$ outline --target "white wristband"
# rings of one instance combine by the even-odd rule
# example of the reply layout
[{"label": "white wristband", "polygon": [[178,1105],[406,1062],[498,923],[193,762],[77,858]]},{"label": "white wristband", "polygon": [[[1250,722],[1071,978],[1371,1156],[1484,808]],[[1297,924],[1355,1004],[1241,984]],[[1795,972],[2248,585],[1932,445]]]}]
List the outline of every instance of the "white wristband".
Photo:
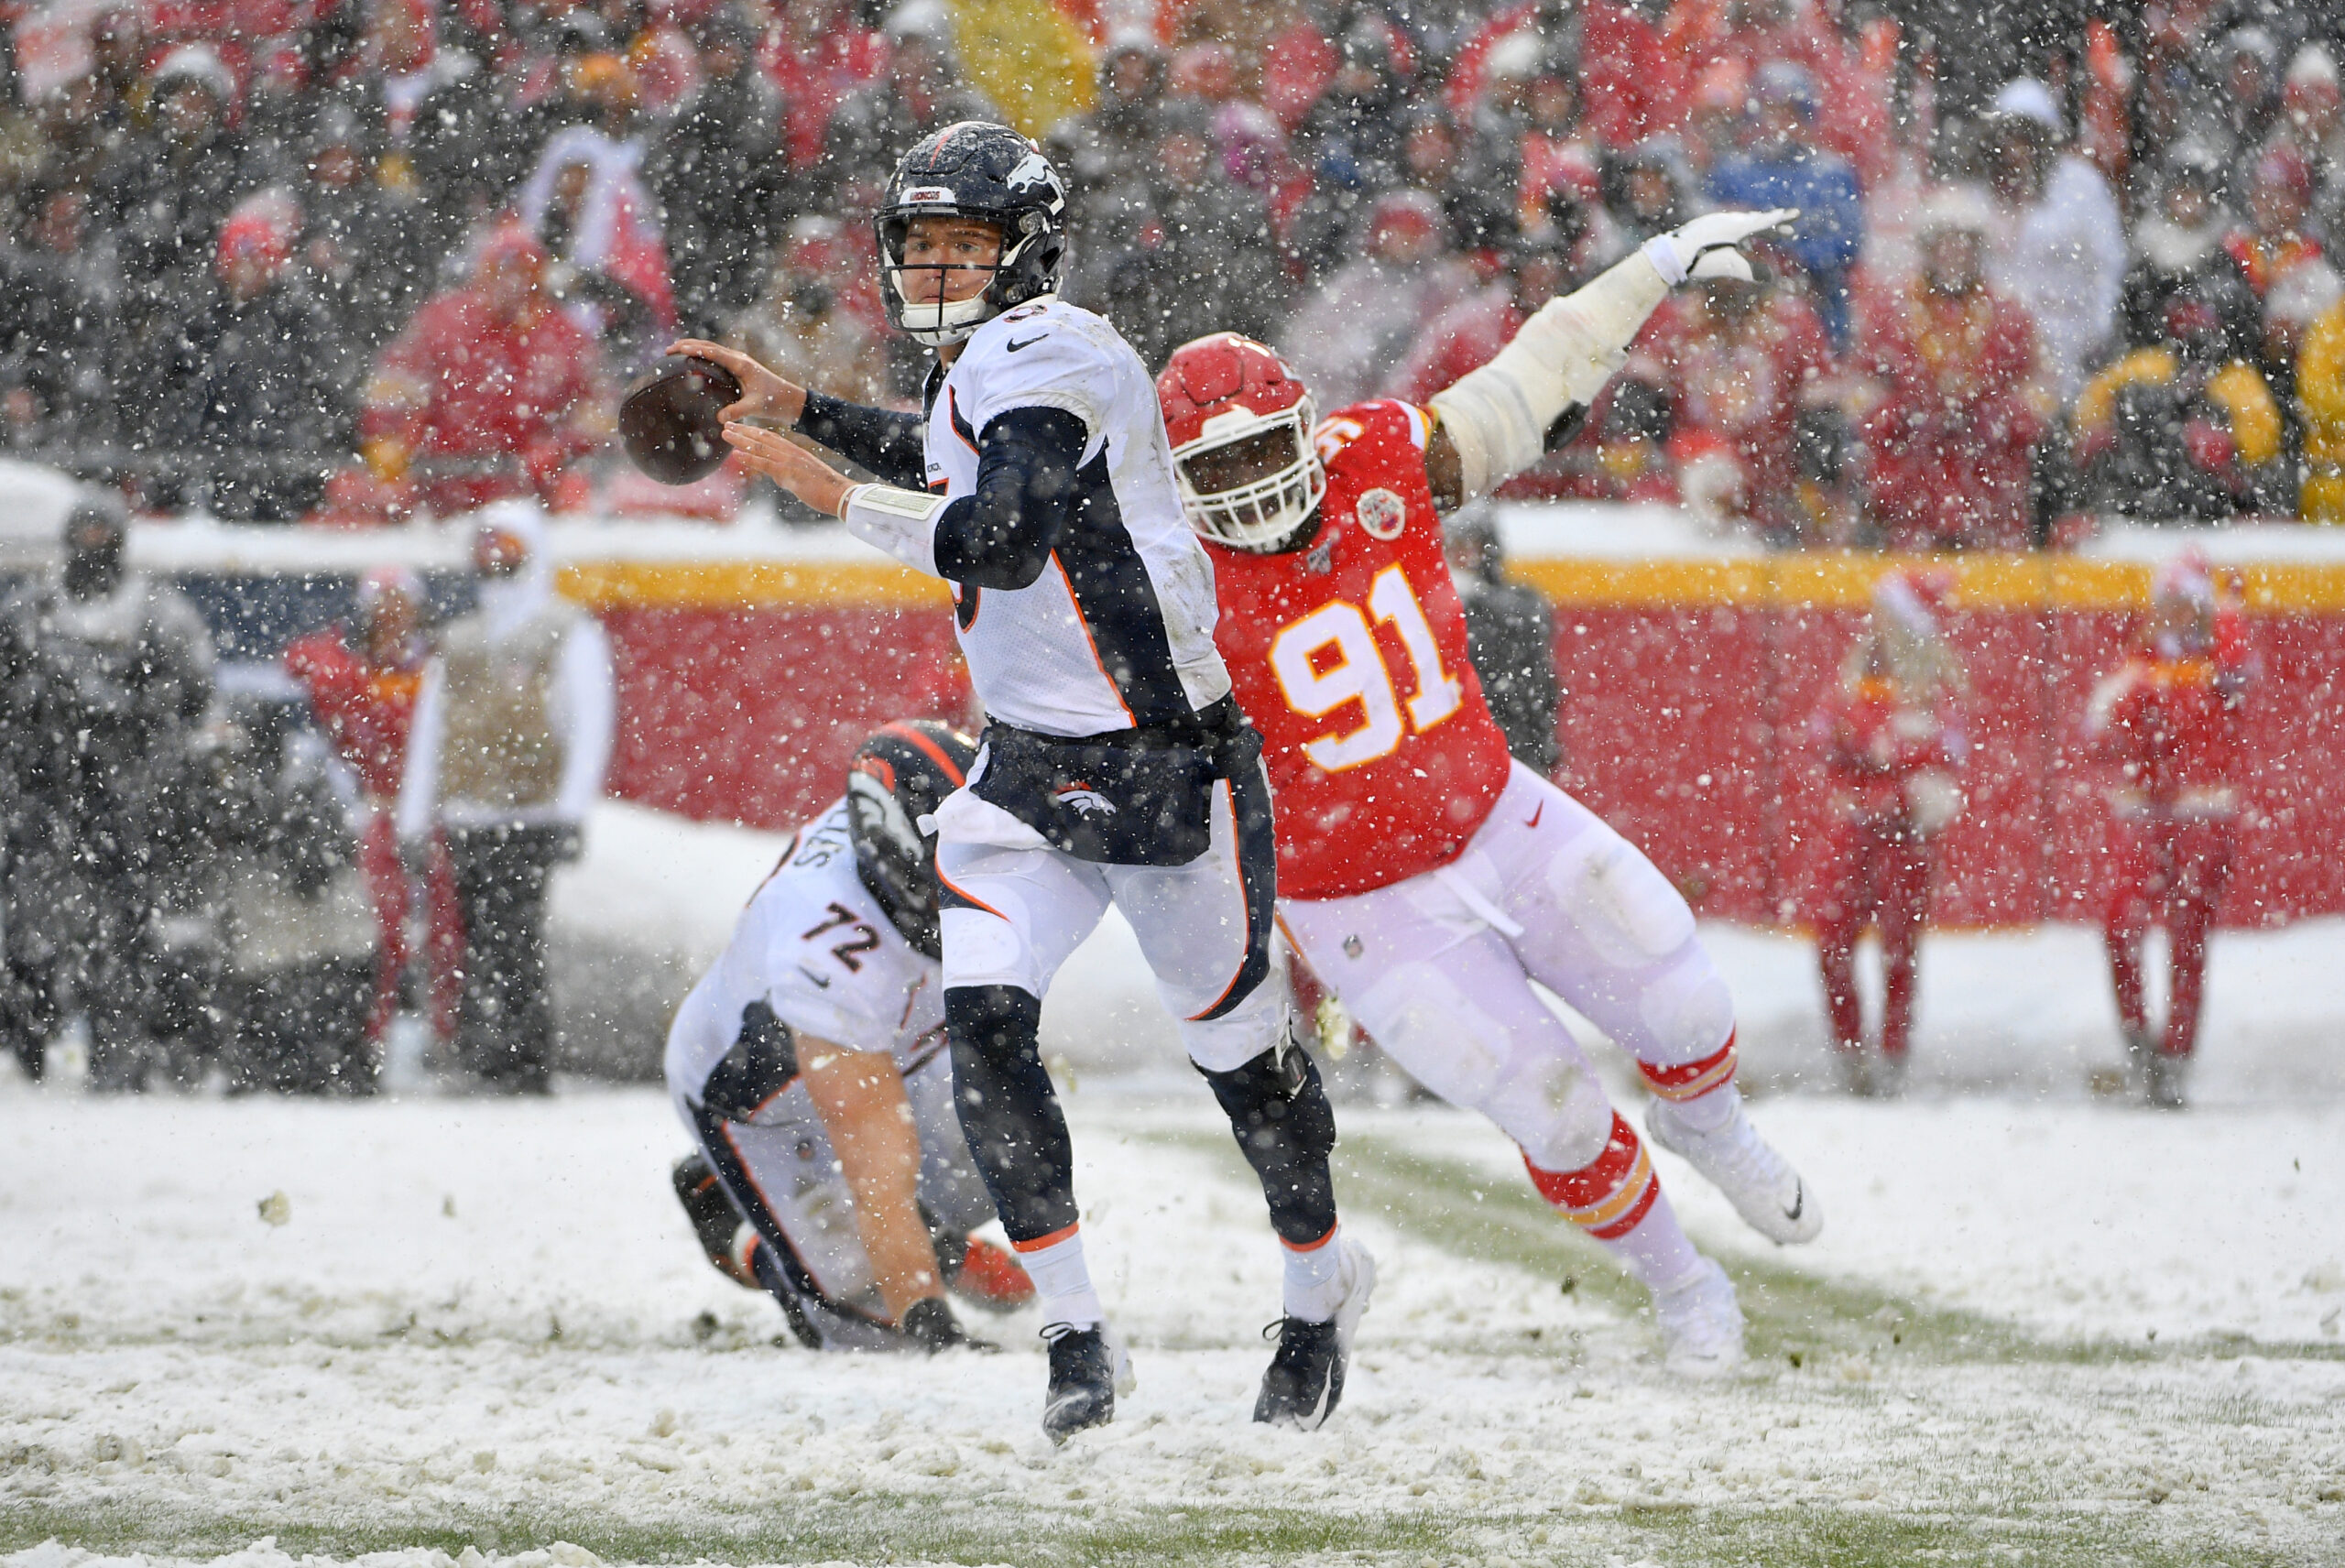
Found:
[{"label": "white wristband", "polygon": [[1642,249],[1666,283],[1674,287],[1684,283],[1688,276],[1686,264],[1680,256],[1671,235],[1663,233],[1647,241]]},{"label": "white wristband", "polygon": [[850,533],[926,575],[939,576],[934,562],[933,536],[936,517],[947,504],[947,496],[877,484],[856,485],[844,497],[841,515]]}]

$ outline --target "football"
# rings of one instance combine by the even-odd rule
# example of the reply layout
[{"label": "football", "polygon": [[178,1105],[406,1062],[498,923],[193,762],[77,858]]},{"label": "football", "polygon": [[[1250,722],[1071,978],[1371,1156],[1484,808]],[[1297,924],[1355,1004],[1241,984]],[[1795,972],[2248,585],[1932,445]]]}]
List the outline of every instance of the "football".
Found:
[{"label": "football", "polygon": [[625,452],[638,469],[663,484],[681,485],[694,483],[717,470],[730,452],[721,437],[721,410],[742,397],[737,377],[722,366],[696,357],[675,357],[647,374],[630,387],[620,406],[618,423]]}]

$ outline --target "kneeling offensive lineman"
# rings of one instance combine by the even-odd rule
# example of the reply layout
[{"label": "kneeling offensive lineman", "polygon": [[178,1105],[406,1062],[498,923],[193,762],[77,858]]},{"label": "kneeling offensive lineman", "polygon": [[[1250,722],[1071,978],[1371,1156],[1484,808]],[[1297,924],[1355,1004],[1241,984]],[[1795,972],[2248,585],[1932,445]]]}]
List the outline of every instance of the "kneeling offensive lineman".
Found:
[{"label": "kneeling offensive lineman", "polygon": [[1380,400],[1342,408],[1314,427],[1308,393],[1271,349],[1230,333],[1197,340],[1176,351],[1158,384],[1190,519],[1210,544],[1222,613],[1216,636],[1242,704],[1262,731],[1278,799],[1279,916],[1292,942],[1384,1051],[1445,1099],[1480,1110],[1519,1143],[1537,1189],[1651,1288],[1672,1367],[1696,1375],[1726,1371],[1740,1361],[1742,1321],[1729,1280],[1685,1238],[1633,1129],[1611,1106],[1577,1042],[1530,985],[1548,985],[1632,1053],[1657,1096],[1648,1128],[1722,1189],[1751,1225],[1779,1242],[1805,1241],[1821,1226],[1816,1202],[1746,1118],[1736,1086],[1733,1007],[1681,897],[1643,855],[1547,780],[1512,761],[1468,660],[1462,609],[1444,558],[1439,517],[1537,460],[1555,423],[1590,402],[1669,285],[1693,277],[1751,276],[1735,245],[1794,214],[1714,213],[1659,238],[1571,297],[1549,302],[1496,359],[1420,407]]},{"label": "kneeling offensive lineman", "polygon": [[678,1109],[699,1148],[676,1169],[677,1190],[714,1264],[736,1280],[763,1286],[779,1301],[800,1340],[817,1349],[942,1348],[968,1343],[942,1297],[946,1285],[986,1306],[1020,1305],[1032,1292],[1009,1257],[967,1233],[992,1218],[992,1204],[967,1150],[952,1103],[952,1075],[943,1036],[933,855],[914,824],[964,781],[975,743],[939,723],[886,724],[856,752],[845,797],[800,831],[740,918],[727,950],[687,997],[669,1032],[664,1073]]},{"label": "kneeling offensive lineman", "polygon": [[1004,1225],[1042,1296],[1051,1349],[1044,1429],[1055,1439],[1109,1420],[1129,1364],[1110,1338],[1081,1249],[1067,1130],[1036,1046],[1041,999],[1055,972],[1113,902],[1129,919],[1193,1061],[1209,1081],[1260,1181],[1287,1262],[1279,1343],[1255,1409],[1256,1420],[1315,1427],[1341,1398],[1347,1343],[1373,1284],[1372,1263],[1339,1237],[1328,1160],[1335,1126],[1314,1064],[1290,1043],[1288,989],[1271,952],[1275,859],[1269,779],[1212,637],[1216,608],[1210,565],[1185,522],[1149,372],[1107,321],[1055,298],[1063,261],[1063,184],[1042,152],[1008,126],[968,121],[931,134],[903,157],[878,214],[884,298],[894,322],[936,350],[922,419],[843,403],[787,383],[746,356],[694,341],[676,347],[725,364],[746,389],[725,418],[773,417],[883,477],[858,486],[780,435],[729,422],[724,434],[749,463],[884,551],[953,585],[959,638],[989,722],[968,784],[936,809],[946,1013],[963,1125]]}]

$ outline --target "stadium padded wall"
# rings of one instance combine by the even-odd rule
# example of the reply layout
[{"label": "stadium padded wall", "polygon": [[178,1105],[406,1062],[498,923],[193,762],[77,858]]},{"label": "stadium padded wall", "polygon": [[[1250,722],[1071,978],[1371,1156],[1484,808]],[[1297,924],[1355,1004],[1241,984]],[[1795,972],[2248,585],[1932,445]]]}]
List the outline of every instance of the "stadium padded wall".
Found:
[{"label": "stadium padded wall", "polygon": [[[1837,675],[1884,557],[1828,555],[1727,561],[1528,561],[1517,572],[1556,601],[1565,785],[1654,856],[1706,915],[1768,923],[1802,923],[1811,902],[1829,806],[1821,757],[1806,726]],[[782,828],[834,798],[846,757],[869,726],[907,711],[956,713],[964,698],[943,594],[933,584],[880,564],[596,563],[568,568],[564,586],[605,616],[618,653],[622,727],[612,787],[622,797],[693,816]],[[2065,558],[1979,556],[1947,560],[1958,583],[1948,623],[1970,677],[1969,808],[1943,841],[1937,923],[1979,928],[2098,919],[2108,817],[2101,793],[2109,771],[2088,756],[2079,724],[2094,682],[2121,659],[2149,584],[2148,566]],[[2329,851],[2345,822],[2345,723],[2337,685],[2345,663],[2345,565],[2243,567],[2252,642],[2264,667],[2247,717],[2247,803],[2224,920],[2238,926],[2345,911],[2345,859]]]}]

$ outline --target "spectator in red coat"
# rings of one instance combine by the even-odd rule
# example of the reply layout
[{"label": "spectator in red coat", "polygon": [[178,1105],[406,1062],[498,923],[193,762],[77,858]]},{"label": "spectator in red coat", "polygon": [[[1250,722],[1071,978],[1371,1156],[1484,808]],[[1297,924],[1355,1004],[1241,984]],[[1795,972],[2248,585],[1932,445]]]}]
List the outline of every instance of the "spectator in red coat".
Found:
[{"label": "spectator in red coat", "polygon": [[548,257],[540,241],[518,224],[500,228],[484,244],[469,283],[431,299],[384,353],[367,389],[361,424],[362,449],[377,479],[415,484],[424,503],[442,517],[512,496],[537,496],[558,509],[573,509],[584,502],[586,476],[575,463],[602,441],[599,360],[593,342],[559,309],[544,284]]},{"label": "spectator in red coat", "polygon": [[[2239,803],[2240,735],[2244,694],[2254,672],[2237,608],[2194,548],[2162,569],[2154,584],[2151,612],[2139,648],[2094,691],[2086,736],[2118,772],[2110,791],[2117,837],[2104,934],[2128,1056],[2153,1106],[2181,1108],[2185,1071],[2195,1048],[2203,1001],[2207,948],[2229,869]],[[2164,924],[2169,935],[2170,1000],[2163,1030],[2151,1022],[2143,987],[2144,942],[2152,924]]]},{"label": "spectator in red coat", "polygon": [[763,63],[782,93],[787,150],[792,170],[809,170],[822,160],[828,143],[833,114],[845,96],[879,78],[889,63],[889,49],[885,37],[857,22],[858,7],[844,0],[795,0],[776,9],[780,26],[768,28]]},{"label": "spectator in red coat", "polygon": [[[418,629],[426,597],[420,579],[406,567],[378,567],[360,579],[352,619],[297,640],[285,652],[286,670],[306,689],[315,720],[358,783],[364,819],[359,861],[377,918],[377,981],[366,1037],[378,1044],[398,1009],[402,980],[413,955],[408,935],[412,890],[391,814],[403,777],[409,733],[429,650]],[[442,1040],[453,1039],[460,994],[464,935],[451,869],[443,846],[433,845],[426,866],[432,1026]]]},{"label": "spectator in red coat", "polygon": [[[1831,779],[1832,812],[1822,897],[1816,917],[1821,973],[1834,1041],[1851,1093],[1892,1095],[1902,1088],[1911,1035],[1920,932],[1927,920],[1936,840],[1959,812],[1963,798],[1956,776],[1967,750],[1955,706],[1965,687],[1961,666],[1946,639],[1939,617],[1952,580],[1940,571],[1888,572],[1875,585],[1871,617],[1844,662],[1839,686],[1811,722],[1810,732],[1825,747]],[[1878,924],[1881,943],[1884,1000],[1877,1050],[1868,1049],[1854,975],[1855,944],[1867,923]]]},{"label": "spectator in red coat", "polygon": [[2032,452],[2045,421],[2034,327],[2023,309],[1988,288],[1984,271],[1990,210],[1982,193],[1957,187],[1930,198],[1916,224],[1918,273],[1901,286],[1878,288],[1860,299],[1852,368],[1871,382],[1861,436],[1869,459],[1872,520],[1887,543],[1897,549],[2025,549],[2033,542]]},{"label": "spectator in red coat", "polygon": [[1688,503],[1721,520],[1748,524],[1778,543],[1798,543],[1819,532],[1825,522],[1803,487],[1797,444],[1803,418],[1828,407],[1832,390],[1830,345],[1816,310],[1798,293],[1719,279],[1670,298],[1638,341],[1628,373],[1669,394],[1673,409],[1669,448]]},{"label": "spectator in red coat", "polygon": [[1872,67],[1816,0],[1675,0],[1663,24],[1661,38],[1681,70],[1696,79],[1723,61],[1755,71],[1771,63],[1786,62],[1805,68],[1815,79],[1821,110],[1814,132],[1816,144],[1850,160],[1870,190],[1890,172],[1896,152],[1889,109],[1890,84],[1885,71]]},{"label": "spectator in red coat", "polygon": [[1449,76],[1448,101],[1454,112],[1464,116],[1481,96],[1489,56],[1500,41],[1527,27],[1548,40],[1576,31],[1581,84],[1588,130],[1606,146],[1625,147],[1652,136],[1674,133],[1685,121],[1691,82],[1685,56],[1666,46],[1662,33],[1639,6],[1612,0],[1587,0],[1576,6],[1555,0],[1525,0],[1498,10],[1462,49]]}]

